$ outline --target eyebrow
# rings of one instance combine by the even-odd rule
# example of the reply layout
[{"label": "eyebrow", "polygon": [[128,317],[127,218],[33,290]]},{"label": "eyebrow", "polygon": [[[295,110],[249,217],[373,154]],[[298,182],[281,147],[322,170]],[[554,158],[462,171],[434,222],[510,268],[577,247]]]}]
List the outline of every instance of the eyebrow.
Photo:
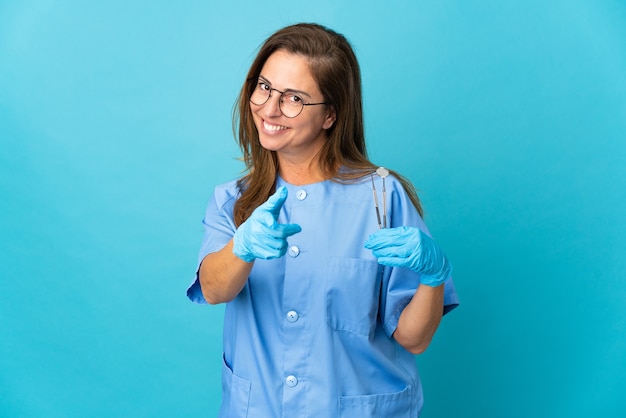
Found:
[{"label": "eyebrow", "polygon": [[[312,97],[312,96],[306,92],[300,90],[289,88],[288,88],[283,91],[285,92],[291,92],[296,93],[307,96],[310,100]],[[271,86],[272,84],[268,79],[261,75],[259,75],[258,79],[266,83]]]}]

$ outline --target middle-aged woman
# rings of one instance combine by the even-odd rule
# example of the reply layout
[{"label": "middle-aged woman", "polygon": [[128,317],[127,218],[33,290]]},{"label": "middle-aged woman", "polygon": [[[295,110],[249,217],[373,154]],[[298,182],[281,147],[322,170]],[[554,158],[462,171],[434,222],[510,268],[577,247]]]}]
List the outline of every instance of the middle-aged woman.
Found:
[{"label": "middle-aged woman", "polygon": [[421,216],[421,208],[413,186],[398,174],[373,165],[367,158],[363,126],[360,70],[355,54],[344,36],[317,24],[297,24],[279,30],[266,40],[252,64],[240,95],[235,121],[247,171],[243,177],[215,188],[204,219],[205,234],[199,257],[200,267],[187,295],[195,303],[226,304],[224,326],[221,417],[417,417],[422,406],[422,388],[413,354],[423,352],[431,341],[443,315],[458,304],[448,260],[429,235]]}]

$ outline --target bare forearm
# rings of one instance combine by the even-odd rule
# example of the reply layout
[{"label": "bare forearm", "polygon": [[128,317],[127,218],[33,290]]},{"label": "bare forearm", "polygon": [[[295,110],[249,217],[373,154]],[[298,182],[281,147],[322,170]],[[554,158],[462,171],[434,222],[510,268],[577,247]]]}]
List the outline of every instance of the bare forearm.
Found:
[{"label": "bare forearm", "polygon": [[244,286],[249,276],[253,263],[248,263],[235,256],[232,251],[233,243],[232,240],[221,250],[207,255],[202,261],[199,272],[199,280],[204,298],[209,304],[216,304],[230,301],[239,293]]},{"label": "bare forearm", "polygon": [[409,351],[415,354],[423,353],[430,343],[439,325],[443,314],[444,286],[431,287],[426,285],[420,285],[409,304],[405,308],[401,314],[399,320],[396,330],[393,335],[397,342]]}]

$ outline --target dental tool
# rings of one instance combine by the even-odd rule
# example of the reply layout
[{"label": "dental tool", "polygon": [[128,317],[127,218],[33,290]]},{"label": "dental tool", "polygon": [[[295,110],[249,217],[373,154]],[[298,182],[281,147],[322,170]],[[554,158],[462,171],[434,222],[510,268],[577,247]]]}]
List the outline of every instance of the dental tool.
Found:
[{"label": "dental tool", "polygon": [[387,228],[387,204],[386,193],[385,178],[389,175],[389,171],[385,168],[383,167],[379,167],[376,171],[376,172],[382,179],[382,184],[383,184],[382,188],[383,210],[383,228]]},{"label": "dental tool", "polygon": [[381,166],[375,172],[382,180],[382,191],[383,209],[382,222],[378,203],[377,192],[375,186],[373,174],[371,172],[372,190],[379,229],[386,228],[387,226],[387,208],[386,189],[385,178],[389,175],[389,171],[385,168]]}]

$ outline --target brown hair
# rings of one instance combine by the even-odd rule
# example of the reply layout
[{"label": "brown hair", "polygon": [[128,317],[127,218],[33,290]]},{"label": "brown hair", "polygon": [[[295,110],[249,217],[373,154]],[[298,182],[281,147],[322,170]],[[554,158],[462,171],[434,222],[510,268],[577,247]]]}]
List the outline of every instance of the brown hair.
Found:
[{"label": "brown hair", "polygon": [[[352,47],[344,36],[320,25],[302,23],[283,28],[269,37],[261,47],[249,70],[233,113],[233,129],[237,134],[247,173],[237,182],[241,194],[234,207],[234,220],[238,226],[249,217],[253,210],[265,201],[274,192],[278,166],[278,162],[275,152],[264,149],[260,144],[257,130],[252,117],[249,99],[256,84],[262,68],[268,58],[279,49],[290,53],[303,55],[309,59],[311,72],[328,106],[332,106],[336,114],[336,121],[326,132],[328,138],[320,152],[319,165],[326,178],[341,182],[349,182],[372,172],[377,167],[368,160],[364,133],[360,68]],[[415,189],[408,180],[396,173],[392,172],[401,182],[420,215],[422,211]]]}]

